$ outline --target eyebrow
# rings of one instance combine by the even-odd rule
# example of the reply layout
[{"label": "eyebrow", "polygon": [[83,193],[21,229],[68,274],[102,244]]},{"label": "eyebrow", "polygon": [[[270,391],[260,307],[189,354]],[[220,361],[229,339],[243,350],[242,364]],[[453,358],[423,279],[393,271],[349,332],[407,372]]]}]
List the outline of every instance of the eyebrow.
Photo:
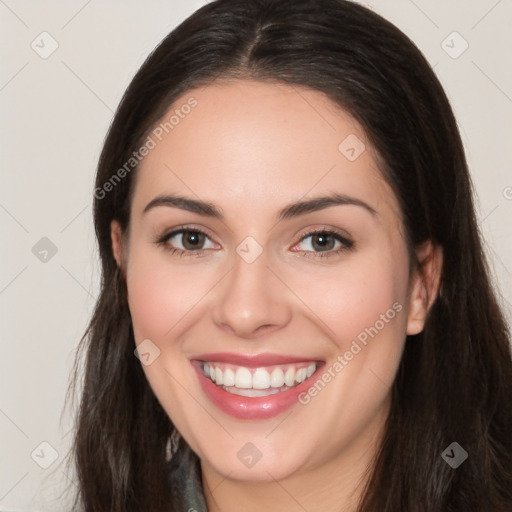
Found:
[{"label": "eyebrow", "polygon": [[[377,211],[365,202],[359,199],[345,195],[336,193],[328,196],[321,196],[306,200],[294,202],[289,204],[280,210],[277,215],[278,220],[286,220],[333,206],[346,205],[351,205],[358,206],[366,210],[374,216],[378,215]],[[221,209],[209,202],[184,197],[177,195],[159,195],[147,204],[143,211],[143,215],[152,209],[160,206],[173,207],[221,220],[223,220],[224,216]]]}]

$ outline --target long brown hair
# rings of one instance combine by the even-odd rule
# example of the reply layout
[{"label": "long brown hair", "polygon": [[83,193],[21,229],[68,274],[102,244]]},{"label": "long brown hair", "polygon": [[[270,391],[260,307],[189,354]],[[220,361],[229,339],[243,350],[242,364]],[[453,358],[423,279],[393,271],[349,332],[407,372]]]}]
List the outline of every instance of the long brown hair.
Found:
[{"label": "long brown hair", "polygon": [[[92,319],[82,340],[75,364],[74,383],[79,381],[79,356],[84,352],[83,385],[73,447],[79,487],[76,500],[85,512],[170,510],[172,487],[166,479],[165,447],[175,427],[155,397],[134,354],[135,347],[125,283],[112,255],[109,223],[116,218],[124,230],[128,227],[131,197],[137,166],[113,180],[173,102],[187,90],[229,77],[304,86],[322,92],[360,122],[379,157],[379,166],[399,199],[410,251],[428,238],[443,248],[444,258],[440,293],[429,312],[424,331],[408,338],[392,392],[392,405],[382,443],[360,504],[360,512],[512,511],[512,365],[510,335],[493,290],[474,211],[472,186],[456,121],[443,89],[421,52],[400,30],[370,10],[345,0],[216,0],[204,6],[173,30],[148,57],[126,90],[111,125],[98,164],[94,202],[94,220],[102,268],[101,288]],[[454,441],[467,451],[468,459],[455,470],[440,455]]]}]

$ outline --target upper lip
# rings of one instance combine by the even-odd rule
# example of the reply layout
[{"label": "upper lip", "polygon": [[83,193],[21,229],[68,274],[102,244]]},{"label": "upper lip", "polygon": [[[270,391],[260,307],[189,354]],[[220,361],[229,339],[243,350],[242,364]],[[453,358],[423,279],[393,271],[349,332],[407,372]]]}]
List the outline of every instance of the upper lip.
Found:
[{"label": "upper lip", "polygon": [[210,362],[223,362],[245,367],[256,367],[269,366],[281,364],[320,361],[318,358],[310,357],[296,357],[285,355],[268,353],[264,353],[253,355],[246,355],[234,353],[218,352],[214,353],[199,354],[190,359],[194,360]]}]

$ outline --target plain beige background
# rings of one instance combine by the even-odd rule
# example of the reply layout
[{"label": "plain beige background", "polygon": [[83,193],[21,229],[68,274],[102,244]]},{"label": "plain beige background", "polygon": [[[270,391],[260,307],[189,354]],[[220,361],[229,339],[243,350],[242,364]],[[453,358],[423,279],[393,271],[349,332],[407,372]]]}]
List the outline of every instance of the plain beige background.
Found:
[{"label": "plain beige background", "polygon": [[[99,276],[91,214],[94,173],[102,142],[120,97],[146,56],[166,34],[205,2],[201,0],[99,1],[30,1],[0,0],[0,58],[1,157],[0,222],[2,238],[0,285],[1,320],[0,397],[0,511],[45,511],[70,510],[59,493],[68,485],[73,488],[73,473],[66,474],[64,460],[70,445],[72,424],[69,410],[63,414],[64,397],[76,347],[86,327],[98,290]],[[435,0],[375,0],[366,4],[398,26],[420,47],[439,77],[451,101],[458,120],[478,198],[477,213],[495,276],[496,288],[502,295],[509,320],[512,316],[512,226],[510,220],[512,212],[512,68],[510,64],[512,5],[511,0],[474,0],[462,2]]]}]

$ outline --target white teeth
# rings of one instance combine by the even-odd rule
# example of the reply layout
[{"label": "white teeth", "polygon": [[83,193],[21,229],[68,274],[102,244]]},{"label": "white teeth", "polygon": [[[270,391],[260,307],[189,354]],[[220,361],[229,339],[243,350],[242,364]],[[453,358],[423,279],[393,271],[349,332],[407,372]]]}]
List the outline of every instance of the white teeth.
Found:
[{"label": "white teeth", "polygon": [[297,383],[300,383],[305,380],[307,371],[307,368],[302,368],[298,370],[295,375],[295,379]]},{"label": "white teeth", "polygon": [[248,388],[246,389],[252,388],[252,377],[250,372],[247,368],[239,367],[236,372],[235,381],[235,386],[238,388]]},{"label": "white teeth", "polygon": [[288,389],[288,388],[282,390],[276,389],[259,390],[257,389],[241,389],[234,387],[224,387],[223,385],[223,389],[233,394],[249,397],[256,397],[272,395]]},{"label": "white teeth", "polygon": [[268,389],[270,386],[270,376],[268,372],[264,369],[258,368],[255,372],[252,377],[252,389]]},{"label": "white teeth", "polygon": [[290,387],[294,385],[295,381],[295,370],[293,367],[289,367],[284,376],[285,382],[286,385]]},{"label": "white teeth", "polygon": [[281,368],[275,368],[272,372],[270,376],[270,383],[271,387],[275,388],[282,387],[284,384],[284,374]]},{"label": "white teeth", "polygon": [[[311,376],[315,371],[317,366],[315,362],[311,362],[307,367],[303,366],[297,368],[298,365],[288,366],[284,372],[283,367],[255,368],[252,374],[250,369],[243,367],[237,367],[220,363],[204,363],[203,364],[203,373],[215,383],[228,391],[245,396],[263,396],[257,394],[246,392],[239,392],[236,390],[257,390],[261,393],[266,394],[278,392],[277,388],[281,388],[286,387],[278,390],[282,391],[288,389],[302,382]],[[268,390],[265,393],[261,390]]]},{"label": "white teeth", "polygon": [[224,372],[223,378],[223,382],[224,386],[235,386],[235,374],[233,370],[229,368],[227,368]]},{"label": "white teeth", "polygon": [[221,369],[217,367],[216,369],[215,367],[215,381],[217,385],[222,385],[223,383],[223,373]]}]

